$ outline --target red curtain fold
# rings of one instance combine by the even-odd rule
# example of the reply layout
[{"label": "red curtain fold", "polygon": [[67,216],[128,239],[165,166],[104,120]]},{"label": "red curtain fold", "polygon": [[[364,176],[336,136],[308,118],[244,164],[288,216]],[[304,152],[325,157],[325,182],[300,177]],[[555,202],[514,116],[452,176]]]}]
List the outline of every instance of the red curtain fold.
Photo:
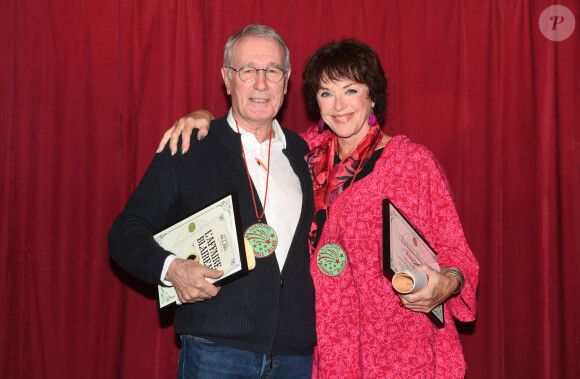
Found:
[{"label": "red curtain fold", "polygon": [[6,0],[0,3],[0,115],[3,134],[0,140],[0,307],[4,314],[0,328],[0,377],[13,378],[126,377],[163,378],[176,376],[178,341],[172,329],[172,315],[157,313],[156,289],[127,275],[109,260],[106,239],[108,229],[148,166],[163,131],[182,115],[198,107],[208,108],[219,116],[229,107],[219,71],[223,58],[223,45],[231,32],[253,22],[273,26],[285,39],[291,51],[292,72],[289,91],[280,119],[285,127],[300,132],[317,121],[307,117],[302,96],[301,73],[306,59],[320,44],[343,37],[356,37],[377,50],[389,80],[387,117],[384,123],[387,134],[404,134],[431,147],[446,169],[468,240],[481,266],[477,322],[459,325],[470,378],[571,377],[580,370],[579,284],[575,272],[580,262],[580,250],[574,240],[580,229],[580,137],[578,106],[580,99],[580,38],[576,29],[567,40],[556,42],[543,37],[539,22],[542,11],[555,4],[566,6],[580,24],[580,2],[576,0],[549,1],[452,0],[286,1],[129,1],[115,2]]}]

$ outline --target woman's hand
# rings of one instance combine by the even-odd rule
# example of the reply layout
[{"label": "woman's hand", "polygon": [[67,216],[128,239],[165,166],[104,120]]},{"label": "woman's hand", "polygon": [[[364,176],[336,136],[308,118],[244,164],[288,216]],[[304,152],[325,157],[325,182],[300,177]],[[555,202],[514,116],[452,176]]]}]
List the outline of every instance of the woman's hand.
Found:
[{"label": "woman's hand", "polygon": [[399,294],[402,306],[412,311],[417,312],[428,313],[441,304],[455,293],[460,286],[460,279],[454,275],[445,275],[438,272],[425,264],[423,264],[414,268],[424,272],[428,277],[428,286],[422,290],[412,294]]},{"label": "woman's hand", "polygon": [[160,153],[164,148],[167,142],[170,141],[169,146],[173,156],[177,151],[177,145],[180,135],[182,136],[182,154],[186,153],[189,149],[191,135],[194,129],[198,128],[197,137],[200,141],[208,134],[211,120],[215,119],[213,116],[208,110],[197,110],[181,118],[174,123],[172,127],[165,132],[156,153]]}]

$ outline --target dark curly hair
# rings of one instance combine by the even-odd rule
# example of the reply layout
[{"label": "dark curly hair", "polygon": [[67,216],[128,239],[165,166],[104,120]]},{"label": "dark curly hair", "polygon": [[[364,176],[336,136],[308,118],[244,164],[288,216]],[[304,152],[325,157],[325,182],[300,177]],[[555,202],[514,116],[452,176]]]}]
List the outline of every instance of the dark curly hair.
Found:
[{"label": "dark curly hair", "polygon": [[366,85],[369,89],[369,95],[371,99],[375,103],[374,112],[378,119],[382,119],[386,111],[387,81],[378,56],[372,48],[354,39],[345,39],[337,42],[331,42],[321,47],[311,55],[302,74],[303,82],[303,94],[307,105],[310,110],[318,110],[317,93],[321,87],[321,81],[328,79],[332,81],[347,79]]}]

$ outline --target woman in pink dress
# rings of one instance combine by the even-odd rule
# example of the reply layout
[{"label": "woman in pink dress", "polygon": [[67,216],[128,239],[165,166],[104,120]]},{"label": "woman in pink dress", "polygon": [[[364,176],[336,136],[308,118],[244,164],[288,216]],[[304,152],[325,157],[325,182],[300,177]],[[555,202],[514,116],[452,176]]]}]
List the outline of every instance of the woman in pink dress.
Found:
[{"label": "woman in pink dress", "polygon": [[[454,378],[464,376],[466,366],[453,318],[471,322],[475,317],[478,265],[466,241],[443,170],[430,150],[402,135],[391,137],[381,132],[377,119],[381,119],[386,109],[386,79],[377,54],[368,46],[354,40],[344,40],[323,46],[311,56],[303,72],[304,92],[308,105],[319,110],[321,117],[320,126],[327,125],[331,131],[320,133],[312,127],[303,135],[312,150],[306,157],[313,178],[316,213],[312,236],[315,242],[311,262],[311,273],[315,286],[317,330],[317,345],[313,375],[322,378],[385,378],[389,377]],[[388,197],[438,253],[438,264],[443,268],[440,273],[426,265],[416,267],[427,274],[429,280],[427,288],[413,294],[398,294],[383,273],[383,224],[382,201]],[[443,303],[445,327],[439,328],[424,315]],[[329,265],[329,256],[337,258]]]},{"label": "woman in pink dress", "polygon": [[[459,378],[465,375],[466,366],[454,320],[473,321],[475,317],[478,265],[466,241],[443,169],[427,147],[413,142],[403,135],[391,137],[383,133],[378,123],[385,111],[387,82],[378,55],[369,47],[355,40],[343,40],[322,46],[310,58],[303,73],[304,91],[308,105],[318,110],[321,118],[319,125],[309,129],[302,135],[312,150],[306,157],[313,178],[316,212],[311,234],[311,274],[315,285],[316,303],[317,346],[314,357],[313,378]],[[428,287],[411,294],[397,293],[383,273],[383,225],[382,200],[388,198],[401,211],[437,253],[440,272],[424,264],[415,267],[428,276]],[[175,137],[185,127],[187,137],[194,127],[202,128],[208,115],[203,111],[196,114],[197,119],[185,118],[176,123]],[[442,303],[444,310],[444,328],[438,328],[426,315]],[[171,148],[176,152],[176,138],[172,138]],[[161,144],[165,144],[171,133],[170,129]]]}]

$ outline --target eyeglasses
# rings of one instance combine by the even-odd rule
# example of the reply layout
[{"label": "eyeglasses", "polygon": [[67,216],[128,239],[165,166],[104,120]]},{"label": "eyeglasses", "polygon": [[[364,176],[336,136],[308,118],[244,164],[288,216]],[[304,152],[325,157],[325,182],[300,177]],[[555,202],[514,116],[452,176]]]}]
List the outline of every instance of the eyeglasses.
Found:
[{"label": "eyeglasses", "polygon": [[225,67],[231,69],[237,72],[240,79],[244,82],[250,82],[256,79],[259,71],[264,71],[266,79],[271,82],[275,83],[280,82],[287,72],[277,67],[273,67],[262,69],[255,68],[253,67],[243,66],[242,68],[236,69],[232,67]]}]

